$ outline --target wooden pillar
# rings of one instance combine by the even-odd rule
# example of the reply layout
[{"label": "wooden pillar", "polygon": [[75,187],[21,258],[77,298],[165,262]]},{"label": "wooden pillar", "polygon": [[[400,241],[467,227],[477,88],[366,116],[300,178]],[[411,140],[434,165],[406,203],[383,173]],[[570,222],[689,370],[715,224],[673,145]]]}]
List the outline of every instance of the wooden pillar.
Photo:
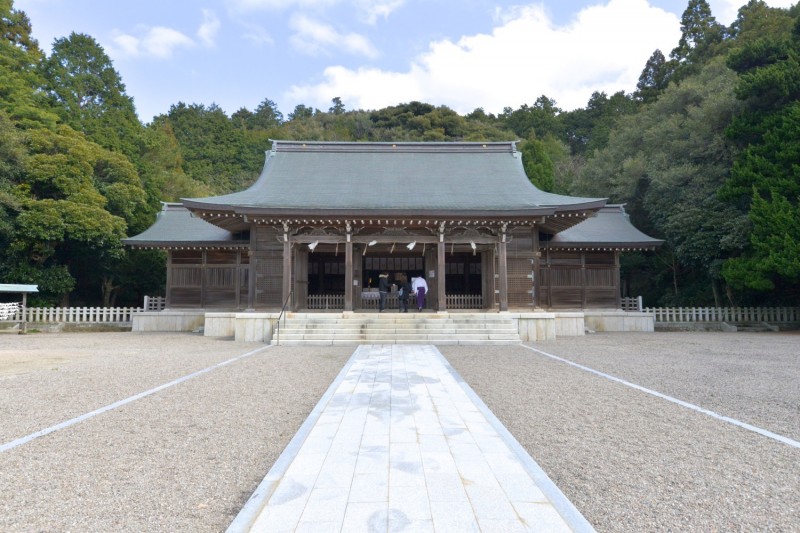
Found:
[{"label": "wooden pillar", "polygon": [[21,317],[21,321],[20,334],[27,334],[27,293],[23,292],[22,295]]},{"label": "wooden pillar", "polygon": [[279,306],[283,306],[287,301],[292,290],[291,283],[292,272],[291,269],[291,243],[289,239],[289,228],[288,224],[284,224],[283,247],[283,281],[282,300],[279,304]]},{"label": "wooden pillar", "polygon": [[251,224],[250,233],[250,240],[249,247],[247,251],[249,263],[248,264],[248,289],[246,310],[251,311],[255,310],[256,298],[257,254],[256,255],[257,228],[255,224]]},{"label": "wooden pillar", "polygon": [[585,251],[580,251],[581,267],[581,283],[582,287],[581,291],[582,295],[582,307],[584,310],[587,306],[587,288],[586,265],[586,255]]},{"label": "wooden pillar", "polygon": [[236,259],[234,273],[234,305],[237,310],[240,310],[241,300],[241,256],[242,252],[239,248],[236,252]]},{"label": "wooden pillar", "polygon": [[201,308],[205,308],[206,304],[206,289],[208,284],[207,277],[208,273],[207,266],[207,251],[202,249],[201,253],[200,276],[200,304]]},{"label": "wooden pillar", "polygon": [[532,302],[534,308],[540,308],[541,306],[540,302],[541,296],[540,297],[541,282],[540,277],[541,255],[539,237],[539,230],[535,225],[532,229],[532,243],[533,259],[532,263],[533,277],[533,282],[532,286],[533,294]]},{"label": "wooden pillar", "polygon": [[438,301],[437,311],[443,312],[447,310],[445,279],[445,254],[444,231],[443,224],[439,234],[439,240],[437,244],[437,303]]},{"label": "wooden pillar", "polygon": [[353,296],[354,292],[353,287],[354,278],[353,273],[353,254],[352,231],[352,226],[347,222],[347,228],[345,248],[345,287],[344,310],[345,311],[353,312]]},{"label": "wooden pillar", "polygon": [[173,275],[172,271],[173,267],[173,252],[170,248],[167,251],[167,264],[165,296],[165,309],[171,308],[171,298],[172,286],[173,280],[172,282]]},{"label": "wooden pillar", "polygon": [[507,260],[506,226],[504,225],[501,231],[500,241],[498,247],[498,271],[499,277],[498,281],[499,297],[499,311],[508,311],[508,283]]},{"label": "wooden pillar", "polygon": [[492,311],[495,307],[495,266],[494,249],[493,247],[485,251],[481,252],[481,269],[483,305],[484,309]]},{"label": "wooden pillar", "polygon": [[305,308],[307,308],[308,296],[308,252],[306,247],[297,247],[294,252],[294,277],[295,281],[294,286],[294,303],[293,307],[295,310]]},{"label": "wooden pillar", "polygon": [[[614,254],[614,271],[613,276],[616,290],[615,291],[616,308],[621,310],[621,290],[620,267],[620,251],[615,249]],[[638,311],[642,311],[641,306],[640,305]]]},{"label": "wooden pillar", "polygon": [[547,260],[546,260],[548,275],[547,277],[548,281],[548,307],[552,308],[553,304],[553,292],[552,285],[553,275],[553,271],[551,263],[551,258],[549,252],[549,247],[547,250]]},{"label": "wooden pillar", "polygon": [[[364,278],[363,271],[364,257],[362,249],[360,254],[359,251],[359,247],[355,247],[353,253],[353,263],[352,280],[351,284],[353,292],[352,305],[353,311],[359,311],[362,307],[362,301],[361,294],[363,290],[363,286],[361,284]],[[361,247],[366,247],[366,245],[362,243]]]}]

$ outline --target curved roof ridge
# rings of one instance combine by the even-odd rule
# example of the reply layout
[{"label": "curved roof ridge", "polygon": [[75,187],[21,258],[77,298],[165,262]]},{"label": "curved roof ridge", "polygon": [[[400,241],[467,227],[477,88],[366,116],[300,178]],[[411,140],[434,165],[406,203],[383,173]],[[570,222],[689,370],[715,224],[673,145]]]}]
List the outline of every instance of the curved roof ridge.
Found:
[{"label": "curved roof ridge", "polygon": [[401,152],[444,153],[469,152],[482,153],[497,152],[516,153],[516,141],[490,141],[485,142],[469,141],[431,142],[409,141],[369,141],[365,142],[343,141],[296,141],[272,140],[272,152],[292,152],[296,151],[357,153],[362,152]]}]

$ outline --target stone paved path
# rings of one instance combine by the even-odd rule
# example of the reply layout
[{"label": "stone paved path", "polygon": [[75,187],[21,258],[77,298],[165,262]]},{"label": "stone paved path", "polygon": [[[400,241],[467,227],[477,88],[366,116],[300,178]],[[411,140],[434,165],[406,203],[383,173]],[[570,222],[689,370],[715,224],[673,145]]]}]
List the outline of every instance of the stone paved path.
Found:
[{"label": "stone paved path", "polygon": [[464,382],[434,346],[380,346],[360,346],[228,531],[281,532],[353,532],[420,531],[440,532],[593,531],[590,525]]}]

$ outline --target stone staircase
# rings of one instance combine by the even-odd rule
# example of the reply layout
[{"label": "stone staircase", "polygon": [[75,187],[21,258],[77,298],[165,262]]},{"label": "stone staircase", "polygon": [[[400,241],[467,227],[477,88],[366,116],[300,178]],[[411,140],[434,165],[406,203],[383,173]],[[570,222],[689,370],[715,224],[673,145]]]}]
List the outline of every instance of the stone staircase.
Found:
[{"label": "stone staircase", "polygon": [[272,338],[271,344],[290,345],[343,345],[376,344],[502,345],[517,344],[521,343],[515,319],[492,313],[435,314],[427,313],[393,313],[388,311],[382,314],[374,313],[289,313]]}]

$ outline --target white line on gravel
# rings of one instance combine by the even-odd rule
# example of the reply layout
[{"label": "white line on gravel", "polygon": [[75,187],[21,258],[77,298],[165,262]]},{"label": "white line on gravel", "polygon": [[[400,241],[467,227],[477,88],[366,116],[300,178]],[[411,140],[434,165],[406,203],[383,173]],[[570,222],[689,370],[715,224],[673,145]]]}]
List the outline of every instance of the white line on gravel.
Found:
[{"label": "white line on gravel", "polygon": [[19,446],[27,443],[35,439],[84,421],[95,416],[117,408],[161,391],[165,389],[214,370],[221,367],[253,355],[266,349],[272,346],[265,346],[228,360],[224,361],[140,393],[55,425],[6,443],[0,446],[0,453],[7,451]]},{"label": "white line on gravel", "polygon": [[528,349],[550,358],[632,388],[704,414],[720,420],[778,441],[800,449],[800,442],[792,439],[732,418],[719,414],[715,412],[684,401],[652,390],[591,368],[548,353],[526,345],[521,345]]}]

